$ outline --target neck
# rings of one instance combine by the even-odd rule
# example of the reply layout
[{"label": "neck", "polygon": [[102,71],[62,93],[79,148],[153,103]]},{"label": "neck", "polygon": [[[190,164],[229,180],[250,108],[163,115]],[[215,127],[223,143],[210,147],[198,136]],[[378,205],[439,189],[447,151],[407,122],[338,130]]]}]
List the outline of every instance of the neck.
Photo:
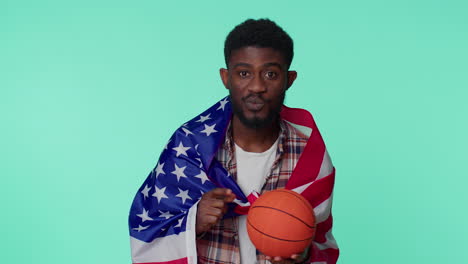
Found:
[{"label": "neck", "polygon": [[268,150],[274,143],[277,139],[279,134],[280,128],[279,121],[277,120],[273,122],[269,125],[259,128],[254,128],[245,126],[236,116],[233,116],[232,123],[232,127],[233,139],[236,144],[244,150],[248,152],[255,152],[259,153]]}]

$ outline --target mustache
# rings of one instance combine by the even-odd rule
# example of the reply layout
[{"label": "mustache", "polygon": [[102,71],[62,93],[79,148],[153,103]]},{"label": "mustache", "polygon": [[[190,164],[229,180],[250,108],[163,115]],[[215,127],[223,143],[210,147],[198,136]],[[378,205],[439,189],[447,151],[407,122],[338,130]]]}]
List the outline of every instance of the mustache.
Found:
[{"label": "mustache", "polygon": [[260,95],[255,94],[251,94],[244,97],[242,97],[242,101],[246,102],[255,103],[264,103],[267,101]]}]

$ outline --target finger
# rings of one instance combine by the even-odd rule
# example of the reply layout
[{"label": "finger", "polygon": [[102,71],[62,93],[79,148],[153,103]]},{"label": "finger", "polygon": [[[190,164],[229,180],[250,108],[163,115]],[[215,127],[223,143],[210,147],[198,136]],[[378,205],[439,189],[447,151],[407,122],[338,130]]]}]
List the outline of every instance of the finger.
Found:
[{"label": "finger", "polygon": [[300,255],[297,254],[293,254],[293,256],[292,254],[290,258],[295,260],[300,258]]},{"label": "finger", "polygon": [[210,197],[218,199],[224,199],[227,195],[231,195],[232,193],[233,192],[229,189],[225,188],[216,188],[204,194],[204,196]]},{"label": "finger", "polygon": [[275,261],[282,261],[283,259],[281,257],[277,256],[272,259]]},{"label": "finger", "polygon": [[227,213],[229,209],[228,205],[226,204],[225,204],[222,211],[223,213],[223,215]]},{"label": "finger", "polygon": [[232,202],[236,199],[236,195],[229,189],[227,190],[231,191],[228,195],[227,193],[225,197],[224,196],[224,200],[226,203],[230,203]]},{"label": "finger", "polygon": [[197,221],[196,226],[197,234],[202,233],[200,232],[205,232],[209,230],[218,222],[218,218],[214,216],[205,215],[205,216],[198,218],[197,216]]},{"label": "finger", "polygon": [[205,215],[209,215],[214,216],[219,218],[224,215],[224,213],[222,209],[213,207],[209,207],[205,209],[201,212]]},{"label": "finger", "polygon": [[231,189],[225,189],[225,191],[224,196],[220,196],[219,199],[222,199],[225,203],[229,203],[233,202],[236,198],[236,196],[232,191]]},{"label": "finger", "polygon": [[226,201],[212,198],[211,199],[203,201],[202,206],[205,207],[211,207],[218,208],[223,210],[227,209],[227,206],[229,202],[230,201]]},{"label": "finger", "polygon": [[225,206],[225,202],[222,200],[217,199],[213,198],[208,198],[202,201],[201,202],[201,206],[207,208],[217,208],[221,209]]},{"label": "finger", "polygon": [[220,218],[212,215],[206,215],[203,219],[204,224],[208,224],[210,227],[218,222],[219,219]]}]

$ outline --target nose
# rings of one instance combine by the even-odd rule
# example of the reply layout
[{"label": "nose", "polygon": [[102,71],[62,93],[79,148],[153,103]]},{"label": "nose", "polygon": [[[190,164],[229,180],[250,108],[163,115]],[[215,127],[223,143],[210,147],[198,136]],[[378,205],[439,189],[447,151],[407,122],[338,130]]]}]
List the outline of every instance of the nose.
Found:
[{"label": "nose", "polygon": [[248,89],[251,93],[263,93],[267,90],[265,81],[259,76],[255,76],[251,81],[249,84]]}]

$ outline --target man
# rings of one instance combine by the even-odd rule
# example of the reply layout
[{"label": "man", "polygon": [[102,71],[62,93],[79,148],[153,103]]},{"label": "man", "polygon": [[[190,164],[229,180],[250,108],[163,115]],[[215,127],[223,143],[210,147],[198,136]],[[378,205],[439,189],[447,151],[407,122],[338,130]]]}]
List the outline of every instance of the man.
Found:
[{"label": "man", "polygon": [[[239,25],[230,32],[225,41],[225,58],[227,68],[219,71],[225,88],[229,90],[229,96],[181,127],[170,140],[157,165],[138,192],[130,212],[130,228],[133,263],[202,263],[337,263],[338,249],[332,234],[331,198],[334,180],[334,170],[320,135],[311,116],[304,110],[285,108],[283,104],[286,91],[296,79],[297,73],[289,70],[293,55],[293,43],[289,35],[273,22],[266,19],[254,20],[250,19]],[[246,212],[254,194],[285,187],[294,190],[306,197],[314,208],[318,222],[316,237],[310,247],[286,259],[276,256],[265,256],[256,250],[249,239],[246,230]]]}]

